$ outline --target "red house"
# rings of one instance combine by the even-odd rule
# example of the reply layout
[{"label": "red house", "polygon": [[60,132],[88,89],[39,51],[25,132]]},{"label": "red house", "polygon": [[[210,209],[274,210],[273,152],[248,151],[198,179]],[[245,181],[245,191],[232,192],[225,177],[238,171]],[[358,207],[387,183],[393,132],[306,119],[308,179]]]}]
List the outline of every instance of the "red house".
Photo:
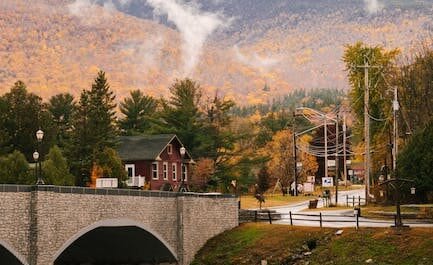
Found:
[{"label": "red house", "polygon": [[142,187],[148,184],[151,190],[172,190],[177,191],[184,190],[188,190],[188,186],[191,164],[194,162],[188,152],[175,134],[161,134],[159,135],[131,136],[124,136],[120,137],[118,152],[127,172],[129,178],[127,182],[128,186]]}]

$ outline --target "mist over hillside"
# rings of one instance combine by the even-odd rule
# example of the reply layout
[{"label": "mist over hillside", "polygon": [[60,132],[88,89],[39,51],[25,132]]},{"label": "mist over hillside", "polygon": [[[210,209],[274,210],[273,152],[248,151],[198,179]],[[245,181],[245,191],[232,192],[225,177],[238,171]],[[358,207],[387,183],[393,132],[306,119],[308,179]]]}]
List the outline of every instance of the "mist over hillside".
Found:
[{"label": "mist over hillside", "polygon": [[[394,0],[275,0],[271,1],[253,0],[36,0],[1,0],[0,8],[0,94],[5,93],[16,80],[21,79],[34,91],[46,98],[56,93],[68,91],[77,94],[84,88],[88,88],[97,70],[102,69],[106,71],[112,87],[121,98],[131,89],[139,88],[154,96],[166,95],[168,86],[177,78],[188,76],[198,80],[208,94],[219,92],[242,103],[259,103],[297,88],[348,88],[341,58],[345,45],[360,41],[373,45],[382,45],[388,48],[400,48],[403,55],[408,55],[417,49],[421,41],[431,40],[433,25],[433,0],[404,1]],[[262,90],[265,85],[270,87],[269,91]]]}]

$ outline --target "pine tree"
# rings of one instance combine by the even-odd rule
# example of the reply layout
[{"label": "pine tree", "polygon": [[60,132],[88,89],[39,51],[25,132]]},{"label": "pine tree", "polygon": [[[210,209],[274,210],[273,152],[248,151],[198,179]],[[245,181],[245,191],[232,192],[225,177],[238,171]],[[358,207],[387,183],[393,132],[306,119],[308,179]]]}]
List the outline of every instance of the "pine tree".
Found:
[{"label": "pine tree", "polygon": [[76,105],[74,101],[74,97],[68,93],[63,93],[51,97],[47,106],[48,110],[51,114],[51,118],[54,124],[56,132],[56,144],[61,147],[65,147],[67,141],[70,137],[69,133],[72,128],[72,118],[74,113],[76,109]]},{"label": "pine tree", "polygon": [[177,80],[170,88],[171,96],[168,101],[162,99],[162,108],[161,119],[164,121],[158,125],[160,126],[157,130],[162,133],[176,133],[183,143],[195,156],[200,156],[197,152],[200,147],[200,141],[199,136],[202,132],[203,128],[203,124],[201,120],[202,114],[199,109],[199,105],[201,104],[201,90],[200,85],[190,79],[186,79],[182,80]]},{"label": "pine tree", "polygon": [[154,117],[157,106],[157,101],[153,97],[144,95],[140,90],[135,90],[130,92],[130,97],[124,99],[120,104],[120,111],[125,117],[119,121],[119,126],[123,134],[128,135],[133,135],[138,133],[142,133],[150,129],[151,125],[152,115]]},{"label": "pine tree", "polygon": [[105,72],[99,71],[92,87],[88,94],[89,100],[89,110],[88,114],[90,131],[92,132],[95,146],[98,151],[102,151],[106,147],[114,147],[117,133],[115,125],[116,123],[116,115],[115,111],[116,105],[114,101],[115,97],[114,92],[110,90],[110,87],[105,76]]},{"label": "pine tree", "polygon": [[116,105],[114,102],[115,94],[111,91],[104,72],[100,71],[92,86],[91,91],[83,90],[81,94],[79,103],[74,119],[74,129],[71,146],[69,148],[68,157],[71,162],[72,171],[76,177],[78,185],[85,185],[90,179],[90,175],[91,167],[101,153],[107,148],[115,148],[117,133],[115,125],[116,124],[115,111]]}]

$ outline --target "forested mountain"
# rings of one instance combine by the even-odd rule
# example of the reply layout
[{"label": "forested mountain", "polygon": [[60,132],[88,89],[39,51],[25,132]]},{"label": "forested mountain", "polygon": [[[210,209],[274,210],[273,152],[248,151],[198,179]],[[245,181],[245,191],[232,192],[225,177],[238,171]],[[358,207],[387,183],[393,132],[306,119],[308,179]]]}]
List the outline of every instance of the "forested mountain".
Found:
[{"label": "forested mountain", "polygon": [[433,0],[402,1],[396,0],[275,0],[271,1],[253,0],[199,0],[193,1],[151,0],[1,0],[0,8],[0,94],[4,94],[18,79],[24,81],[30,89],[46,98],[60,92],[70,91],[76,95],[84,88],[88,88],[94,76],[99,69],[105,70],[119,98],[123,98],[131,89],[139,89],[147,94],[158,96],[167,94],[169,85],[177,78],[188,76],[198,81],[210,96],[217,90],[240,103],[260,104],[287,93],[295,88],[331,88],[344,89],[348,86],[343,64],[341,59],[345,45],[354,43],[359,40],[372,45],[383,45],[388,48],[401,48],[403,56],[417,48],[420,42],[430,38],[433,26]]}]

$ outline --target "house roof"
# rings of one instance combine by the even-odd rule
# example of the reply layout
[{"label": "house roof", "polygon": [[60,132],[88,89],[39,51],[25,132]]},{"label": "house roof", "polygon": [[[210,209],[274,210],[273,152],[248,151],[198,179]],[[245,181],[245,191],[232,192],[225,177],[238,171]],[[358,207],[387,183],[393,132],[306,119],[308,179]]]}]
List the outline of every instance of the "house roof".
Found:
[{"label": "house roof", "polygon": [[[165,148],[169,144],[175,139],[182,145],[182,144],[175,134],[161,134],[157,135],[153,135],[131,136],[121,136],[119,139],[118,153],[121,159],[125,161],[142,160],[155,160]],[[189,154],[186,155],[189,156]]]}]

